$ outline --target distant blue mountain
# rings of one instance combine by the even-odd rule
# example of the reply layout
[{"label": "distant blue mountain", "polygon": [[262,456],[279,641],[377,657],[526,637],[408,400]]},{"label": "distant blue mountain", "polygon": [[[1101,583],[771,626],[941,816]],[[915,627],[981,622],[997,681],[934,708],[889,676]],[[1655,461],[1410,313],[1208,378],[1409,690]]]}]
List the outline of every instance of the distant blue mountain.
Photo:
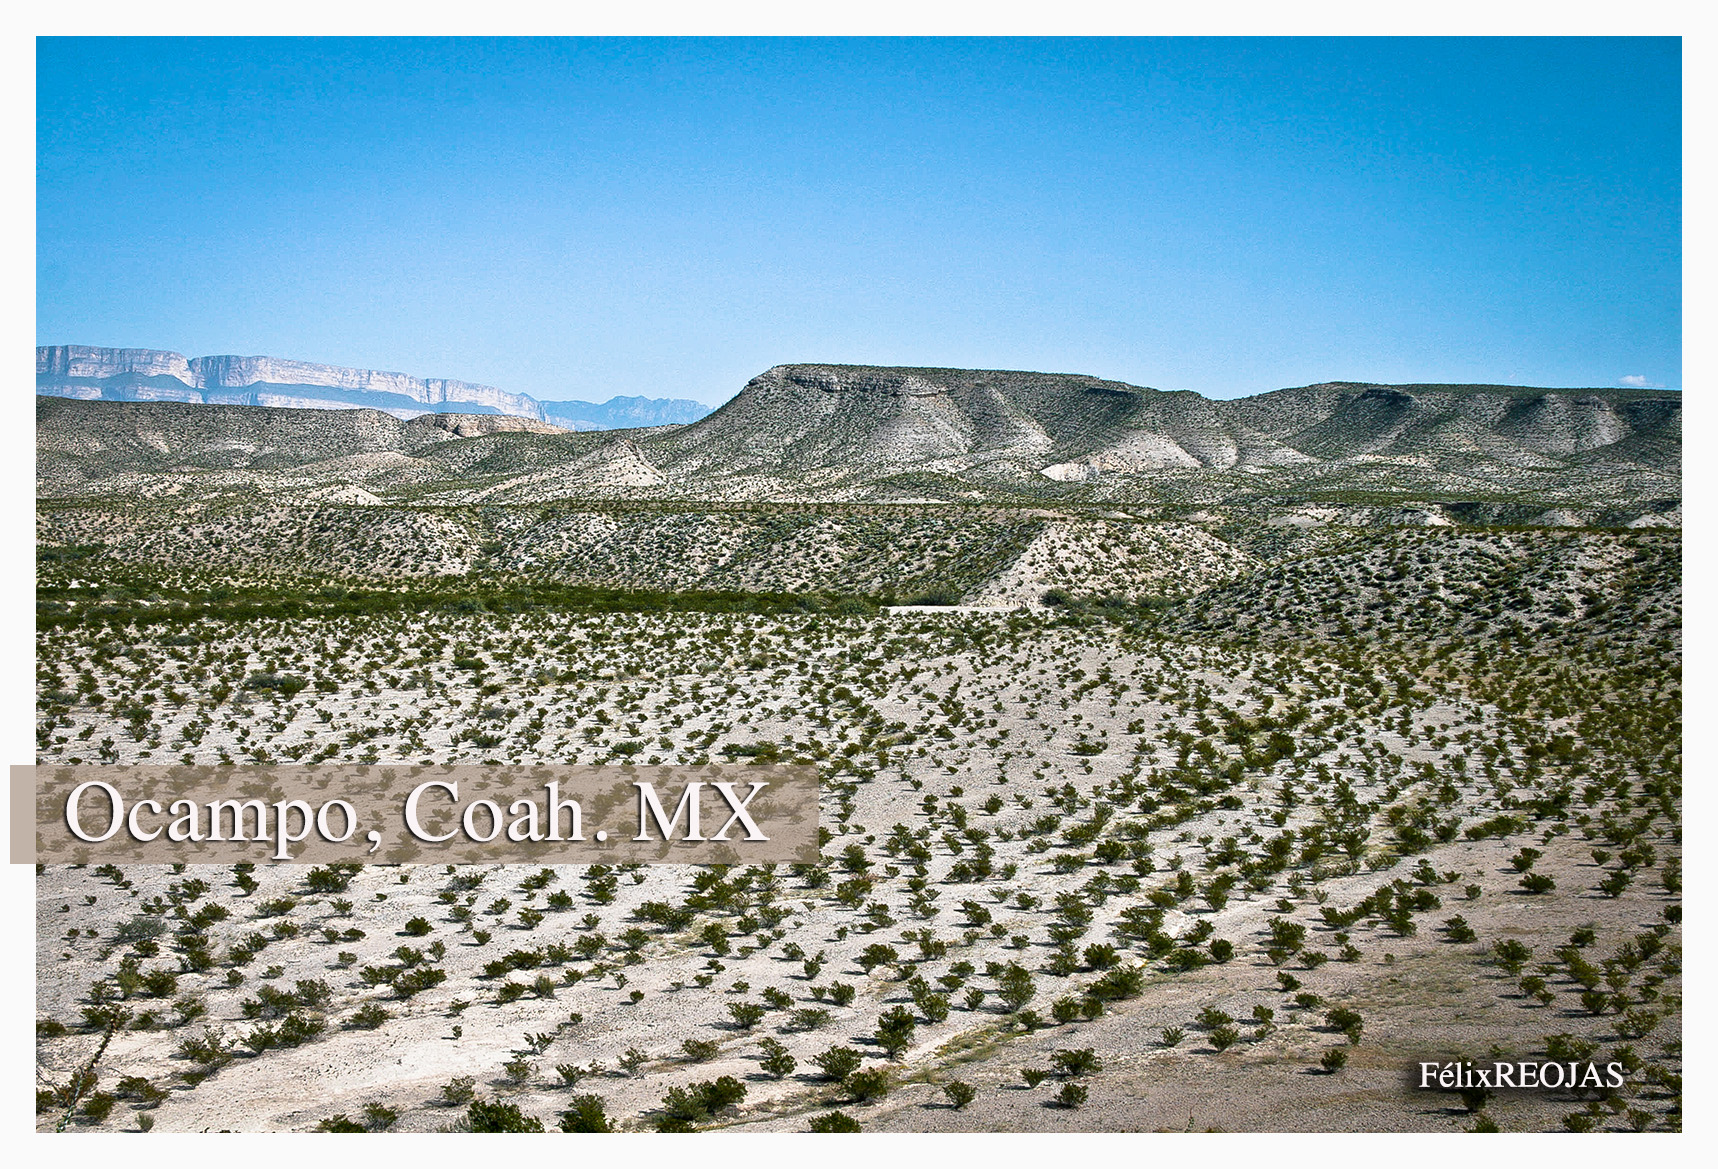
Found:
[{"label": "distant blue mountain", "polygon": [[543,402],[529,396],[471,383],[265,357],[214,356],[188,359],[173,351],[67,346],[38,346],[36,391],[39,395],[114,401],[170,401],[187,403],[337,409],[374,408],[404,419],[427,413],[503,414],[529,418],[574,430],[599,430],[691,423],[710,413],[710,408],[690,400],[618,396],[600,404],[580,401]]},{"label": "distant blue mountain", "polygon": [[572,429],[615,429],[693,423],[711,413],[711,408],[695,401],[680,399],[656,399],[639,396],[616,396],[601,404],[579,401],[544,401],[540,403],[545,421]]}]

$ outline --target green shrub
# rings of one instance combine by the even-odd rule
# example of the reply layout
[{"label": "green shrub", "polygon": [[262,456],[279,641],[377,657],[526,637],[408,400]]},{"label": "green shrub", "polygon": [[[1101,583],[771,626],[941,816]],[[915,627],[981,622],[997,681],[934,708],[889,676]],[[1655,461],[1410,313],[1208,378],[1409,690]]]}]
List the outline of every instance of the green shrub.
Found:
[{"label": "green shrub", "polygon": [[977,1091],[971,1085],[958,1080],[952,1081],[945,1085],[943,1091],[954,1109],[958,1111],[963,1109],[977,1097]]},{"label": "green shrub", "polygon": [[912,1011],[902,1006],[891,1007],[880,1016],[874,1038],[875,1042],[887,1052],[891,1058],[897,1058],[911,1045],[916,1028],[916,1017]]},{"label": "green shrub", "polygon": [[1101,1071],[1103,1066],[1101,1059],[1096,1055],[1094,1049],[1065,1049],[1054,1051],[1051,1056],[1052,1062],[1060,1075],[1067,1077],[1079,1077]]},{"label": "green shrub", "polygon": [[868,975],[877,967],[898,961],[899,953],[895,947],[879,943],[875,943],[866,947],[855,961]]},{"label": "green shrub", "polygon": [[766,1010],[762,1005],[748,1002],[736,1002],[728,1004],[728,1013],[736,1026],[745,1030],[750,1030],[765,1017]]},{"label": "green shrub", "polygon": [[355,1029],[374,1030],[392,1017],[392,1013],[377,1003],[367,1003],[352,1014],[346,1022],[349,1027]]},{"label": "green shrub", "polygon": [[819,1068],[825,1078],[835,1081],[841,1081],[860,1067],[863,1058],[859,1052],[851,1047],[833,1046],[822,1053],[812,1058],[811,1062]]},{"label": "green shrub", "polygon": [[693,1062],[704,1062],[714,1058],[720,1053],[720,1045],[715,1041],[711,1040],[689,1039],[682,1043],[682,1049],[687,1059]]},{"label": "green shrub", "polygon": [[476,1133],[527,1133],[544,1131],[541,1121],[523,1114],[517,1105],[508,1103],[474,1100],[470,1103],[467,1119],[470,1131]]},{"label": "green shrub", "polygon": [[1211,1029],[1228,1024],[1234,1021],[1232,1016],[1212,1006],[1207,1006],[1201,1010],[1197,1018],[1199,1025],[1207,1029]]},{"label": "green shrub", "polygon": [[829,1023],[832,1017],[828,1010],[821,1008],[801,1008],[793,1012],[789,1019],[788,1028],[798,1031],[806,1031],[819,1029]]},{"label": "green shrub", "polygon": [[610,1120],[605,1113],[605,1103],[602,1097],[592,1094],[573,1096],[570,1102],[571,1107],[560,1113],[559,1130],[568,1133],[608,1133],[614,1131]]},{"label": "green shrub", "polygon": [[1533,949],[1518,940],[1512,938],[1493,943],[1492,952],[1499,965],[1511,976],[1519,975],[1526,962],[1532,957]]},{"label": "green shrub", "polygon": [[84,1116],[96,1123],[103,1123],[108,1117],[117,1102],[117,1096],[106,1092],[94,1092],[84,1099],[81,1109]]},{"label": "green shrub", "polygon": [[742,1102],[747,1094],[746,1086],[732,1076],[723,1076],[716,1080],[697,1083],[684,1087],[671,1088],[662,1101],[662,1114],[657,1123],[658,1131],[686,1131],[691,1125],[709,1118]]},{"label": "green shrub", "polygon": [[809,1123],[808,1131],[816,1133],[845,1133],[862,1131],[859,1123],[853,1118],[837,1110],[812,1118]]},{"label": "green shrub", "polygon": [[867,1102],[881,1098],[887,1094],[891,1086],[886,1070],[882,1068],[868,1068],[852,1071],[842,1081],[842,1086],[851,1099],[857,1102]]},{"label": "green shrub", "polygon": [[365,1127],[343,1113],[321,1120],[312,1131],[326,1133],[362,1133],[370,1131]]},{"label": "green shrub", "polygon": [[762,1042],[763,1059],[759,1062],[762,1070],[777,1079],[781,1079],[796,1070],[797,1062],[784,1045],[774,1038],[766,1038]]},{"label": "green shrub", "polygon": [[1087,1102],[1089,1091],[1084,1085],[1069,1082],[1063,1084],[1060,1090],[1054,1099],[1054,1103],[1059,1107],[1072,1110],[1082,1106]]},{"label": "green shrub", "polygon": [[1336,1007],[1328,1011],[1325,1016],[1326,1022],[1330,1027],[1345,1034],[1351,1044],[1358,1044],[1363,1028],[1363,1019],[1357,1012],[1345,1007]]}]

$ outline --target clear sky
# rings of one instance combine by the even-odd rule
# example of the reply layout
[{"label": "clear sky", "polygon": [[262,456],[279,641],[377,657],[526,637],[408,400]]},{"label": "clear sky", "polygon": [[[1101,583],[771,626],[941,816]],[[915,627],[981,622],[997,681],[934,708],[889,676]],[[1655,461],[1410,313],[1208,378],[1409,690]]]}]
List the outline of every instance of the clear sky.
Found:
[{"label": "clear sky", "polygon": [[1226,397],[1327,380],[1681,386],[1681,48],[1669,40],[780,40],[758,41],[46,40],[38,41],[38,341],[269,355],[478,381],[552,400],[634,394],[720,402],[769,365],[802,361],[1027,369],[1081,373]]}]

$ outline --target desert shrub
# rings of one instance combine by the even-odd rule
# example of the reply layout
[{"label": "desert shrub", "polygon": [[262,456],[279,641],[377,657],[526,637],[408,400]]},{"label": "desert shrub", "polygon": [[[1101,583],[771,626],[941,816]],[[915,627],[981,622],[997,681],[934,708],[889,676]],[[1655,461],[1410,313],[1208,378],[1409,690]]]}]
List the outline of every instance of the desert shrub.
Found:
[{"label": "desert shrub", "polygon": [[778,1080],[794,1072],[797,1062],[784,1045],[773,1038],[766,1038],[762,1043],[763,1058],[760,1062],[761,1069]]},{"label": "desert shrub", "polygon": [[894,947],[880,943],[875,943],[866,947],[856,959],[857,964],[868,974],[877,967],[898,961],[899,953]]},{"label": "desert shrub", "polygon": [[367,1003],[352,1014],[347,1021],[348,1028],[372,1030],[380,1026],[393,1016],[390,1012],[378,1003]]},{"label": "desert shrub", "polygon": [[419,916],[411,919],[404,925],[402,932],[409,936],[419,937],[429,934],[433,928],[428,920]]},{"label": "desert shrub", "polygon": [[682,1050],[688,1060],[692,1062],[704,1062],[714,1058],[720,1053],[720,1045],[715,1041],[711,1040],[689,1039],[682,1042]]},{"label": "desert shrub", "polygon": [[1092,983],[1087,992],[1093,997],[1102,1000],[1116,1000],[1132,998],[1140,994],[1144,986],[1144,971],[1140,967],[1126,966],[1110,970]]},{"label": "desert shrub", "polygon": [[1063,1084],[1060,1090],[1054,1098],[1054,1103],[1059,1107],[1070,1110],[1079,1108],[1087,1102],[1089,1091],[1084,1085],[1070,1082]]},{"label": "desert shrub", "polygon": [[497,1133],[544,1132],[541,1121],[522,1113],[516,1104],[473,1100],[469,1106],[467,1120],[471,1133]]},{"label": "desert shrub", "polygon": [[891,1087],[886,1070],[879,1068],[868,1068],[852,1071],[842,1081],[842,1087],[851,1099],[857,1102],[867,1102],[884,1097]]},{"label": "desert shrub", "polygon": [[1363,1019],[1357,1012],[1345,1007],[1335,1007],[1326,1013],[1325,1020],[1330,1027],[1345,1034],[1351,1044],[1358,1044],[1363,1028]]},{"label": "desert shrub", "polygon": [[1091,1074],[1102,1070],[1103,1063],[1092,1048],[1085,1049],[1065,1049],[1054,1051],[1051,1056],[1052,1062],[1059,1074],[1068,1077],[1076,1077]]},{"label": "desert shrub", "polygon": [[1614,898],[1620,897],[1632,882],[1631,874],[1623,870],[1617,870],[1599,883],[1598,887],[1607,897]]},{"label": "desert shrub", "polygon": [[709,1118],[742,1102],[747,1094],[746,1086],[732,1076],[723,1076],[716,1080],[696,1083],[683,1088],[679,1087],[671,1088],[662,1099],[662,1113],[657,1122],[658,1131],[684,1131],[691,1125]]},{"label": "desert shrub", "polygon": [[737,1002],[728,1004],[728,1013],[736,1026],[745,1030],[750,1030],[763,1019],[767,1010],[760,1004],[745,1002]]},{"label": "desert shrub", "polygon": [[856,988],[850,984],[838,982],[832,982],[829,987],[828,992],[831,1000],[837,1007],[844,1007],[850,1005],[856,997]]},{"label": "desert shrub", "polygon": [[[342,893],[346,891],[354,874],[350,869],[344,866],[314,867],[306,876],[306,886],[310,891],[318,893]],[[250,888],[247,892],[255,889],[255,881],[252,877]],[[241,879],[249,873],[240,873]]]},{"label": "desert shrub", "polygon": [[120,1097],[142,1101],[145,1105],[156,1105],[168,1098],[168,1093],[144,1077],[134,1075],[122,1077],[118,1082],[116,1092]]},{"label": "desert shrub", "polygon": [[324,1133],[363,1133],[369,1131],[365,1126],[353,1120],[347,1114],[342,1113],[320,1120],[312,1131]]},{"label": "desert shrub", "polygon": [[1516,939],[1511,938],[1494,943],[1492,952],[1499,965],[1511,976],[1519,975],[1525,964],[1532,956],[1532,949]]},{"label": "desert shrub", "polygon": [[1340,1071],[1345,1067],[1348,1060],[1348,1050],[1344,1047],[1333,1047],[1325,1051],[1321,1057],[1320,1063],[1325,1072],[1329,1074],[1334,1074]]},{"label": "desert shrub", "polygon": [[962,1110],[976,1098],[978,1092],[970,1085],[959,1080],[950,1082],[943,1087],[944,1094],[948,1099],[955,1110]]},{"label": "desert shrub", "polygon": [[177,992],[178,978],[173,972],[163,969],[148,971],[142,978],[142,988],[144,993],[150,997],[167,997]]},{"label": "desert shrub", "polygon": [[400,974],[393,979],[393,987],[397,995],[403,999],[408,999],[420,992],[443,983],[448,978],[444,970],[430,967],[420,967]]},{"label": "desert shrub", "polygon": [[470,1076],[460,1076],[449,1080],[442,1088],[442,1099],[447,1105],[456,1106],[471,1103],[475,1098],[475,1079]]},{"label": "desert shrub", "polygon": [[113,938],[116,943],[129,944],[156,939],[167,931],[167,923],[159,916],[151,914],[139,914],[120,925],[115,931]]},{"label": "desert shrub", "polygon": [[788,1025],[791,1030],[816,1030],[828,1024],[832,1017],[828,1010],[821,1008],[801,1008],[793,1012],[789,1018]]},{"label": "desert shrub", "polygon": [[873,1038],[892,1058],[896,1058],[910,1046],[916,1029],[917,1020],[912,1011],[902,1006],[896,1006],[886,1011],[879,1017],[878,1026]]},{"label": "desert shrub", "polygon": [[1555,1061],[1583,1061],[1591,1058],[1596,1050],[1596,1046],[1591,1042],[1566,1033],[1545,1037],[1546,1052]]},{"label": "desert shrub", "polygon": [[1183,1028],[1173,1026],[1164,1028],[1161,1034],[1162,1045],[1166,1047],[1173,1047],[1179,1044],[1185,1034]]},{"label": "desert shrub", "polygon": [[1022,1078],[1029,1088],[1035,1088],[1051,1075],[1049,1069],[1023,1068],[1021,1072]]},{"label": "desert shrub", "polygon": [[857,1050],[843,1046],[833,1046],[820,1054],[811,1058],[811,1062],[819,1068],[825,1078],[835,1081],[843,1080],[860,1066],[863,1058]]},{"label": "desert shrub", "polygon": [[84,1100],[81,1107],[82,1114],[94,1123],[102,1123],[108,1118],[117,1102],[117,1097],[110,1093],[98,1091],[90,1094]]},{"label": "desert shrub", "polygon": [[1225,1050],[1239,1040],[1241,1033],[1232,1025],[1227,1024],[1215,1028],[1210,1031],[1208,1038],[1216,1050],[1220,1052]]},{"label": "desert shrub", "polygon": [[605,1103],[602,1097],[592,1094],[573,1096],[569,1103],[571,1107],[560,1113],[559,1130],[568,1133],[608,1133],[614,1131],[610,1120],[605,1112]]},{"label": "desert shrub", "polygon": [[837,1110],[812,1118],[809,1123],[808,1131],[816,1133],[845,1133],[862,1131],[857,1120]]},{"label": "desert shrub", "polygon": [[1197,1018],[1199,1025],[1207,1029],[1211,1029],[1232,1023],[1234,1020],[1232,1016],[1213,1006],[1207,1006],[1201,1010]]}]

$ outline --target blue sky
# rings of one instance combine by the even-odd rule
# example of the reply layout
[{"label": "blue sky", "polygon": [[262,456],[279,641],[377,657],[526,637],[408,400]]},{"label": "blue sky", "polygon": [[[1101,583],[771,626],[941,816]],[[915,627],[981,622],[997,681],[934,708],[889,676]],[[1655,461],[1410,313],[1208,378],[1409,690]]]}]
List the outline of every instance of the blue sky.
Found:
[{"label": "blue sky", "polygon": [[762,40],[433,41],[45,39],[38,42],[38,341],[280,356],[464,379],[553,399],[639,394],[720,402],[769,365],[800,360],[1080,372],[1223,398],[1323,380],[1494,382],[1547,385],[1681,385],[1681,45],[1676,40]]}]

